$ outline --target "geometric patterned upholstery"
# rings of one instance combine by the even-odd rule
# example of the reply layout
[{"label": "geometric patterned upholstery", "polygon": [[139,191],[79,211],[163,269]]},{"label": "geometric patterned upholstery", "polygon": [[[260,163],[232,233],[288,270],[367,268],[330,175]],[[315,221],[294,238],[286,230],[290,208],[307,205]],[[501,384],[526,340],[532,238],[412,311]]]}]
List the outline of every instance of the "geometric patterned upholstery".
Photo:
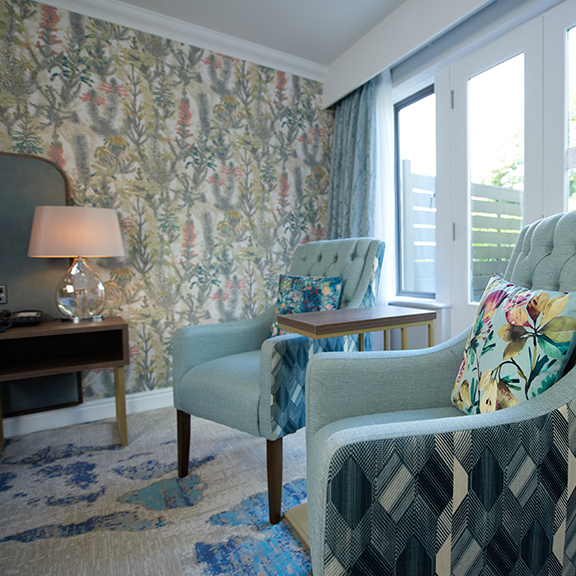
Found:
[{"label": "geometric patterned upholstery", "polygon": [[332,459],[328,480],[324,561],[325,574],[418,575],[445,576],[576,574],[576,405],[575,401],[542,417],[511,424],[433,435],[411,436],[348,445],[339,449]]},{"label": "geometric patterned upholstery", "polygon": [[[557,575],[576,576],[576,369],[572,369],[541,395],[519,405],[488,414],[452,417],[449,398],[469,331],[428,350],[365,353],[362,357],[345,353],[315,356],[308,366],[307,399],[308,502],[313,576],[364,575],[496,576]],[[576,291],[576,211],[546,218],[522,229],[504,275],[505,280],[530,289]]]},{"label": "geometric patterned upholstery", "polygon": [[301,338],[289,340],[281,340],[273,343],[272,358],[271,389],[271,414],[273,438],[297,431],[305,424],[305,389],[304,385],[306,368],[308,363],[308,348]]},{"label": "geometric patterned upholstery", "polygon": [[323,351],[344,351],[345,337],[317,340],[312,340],[302,336],[291,338],[271,341],[272,355],[270,380],[271,384],[271,395],[270,418],[272,429],[272,440],[297,431],[305,425],[305,379],[308,362],[311,354]]}]

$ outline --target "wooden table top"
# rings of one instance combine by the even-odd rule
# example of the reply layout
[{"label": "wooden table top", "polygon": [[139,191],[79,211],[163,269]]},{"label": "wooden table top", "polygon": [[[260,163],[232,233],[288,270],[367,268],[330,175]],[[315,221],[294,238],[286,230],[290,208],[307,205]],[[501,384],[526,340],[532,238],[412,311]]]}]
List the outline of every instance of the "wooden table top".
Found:
[{"label": "wooden table top", "polygon": [[0,334],[0,340],[5,340],[35,337],[60,335],[74,333],[105,331],[112,329],[120,329],[124,330],[129,327],[123,318],[118,316],[107,316],[101,321],[97,322],[89,321],[76,323],[69,321],[63,321],[57,320],[42,322],[35,326],[17,327],[13,327]]},{"label": "wooden table top", "polygon": [[277,316],[278,323],[281,328],[288,330],[303,330],[317,337],[321,337],[325,334],[348,331],[367,331],[384,329],[388,326],[407,325],[433,321],[438,314],[434,311],[388,305],[383,306],[325,311],[281,315]]}]

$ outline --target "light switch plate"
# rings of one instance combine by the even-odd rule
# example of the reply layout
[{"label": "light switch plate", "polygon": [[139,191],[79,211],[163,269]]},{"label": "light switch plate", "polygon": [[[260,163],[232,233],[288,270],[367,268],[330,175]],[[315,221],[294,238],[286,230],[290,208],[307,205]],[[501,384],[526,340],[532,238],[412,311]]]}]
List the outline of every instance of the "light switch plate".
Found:
[{"label": "light switch plate", "polygon": [[0,285],[0,305],[5,304],[7,304],[7,289],[6,285]]}]

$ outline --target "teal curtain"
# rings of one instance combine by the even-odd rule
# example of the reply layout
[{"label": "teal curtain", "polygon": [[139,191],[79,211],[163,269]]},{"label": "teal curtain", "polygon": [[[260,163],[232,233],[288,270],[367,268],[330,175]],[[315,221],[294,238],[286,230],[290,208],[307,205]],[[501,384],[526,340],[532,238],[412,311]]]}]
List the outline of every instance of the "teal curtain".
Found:
[{"label": "teal curtain", "polygon": [[374,212],[376,193],[376,79],[372,79],[339,102],[336,106],[334,137],[332,152],[327,222],[327,238],[332,239],[352,237],[372,237],[374,233]]}]

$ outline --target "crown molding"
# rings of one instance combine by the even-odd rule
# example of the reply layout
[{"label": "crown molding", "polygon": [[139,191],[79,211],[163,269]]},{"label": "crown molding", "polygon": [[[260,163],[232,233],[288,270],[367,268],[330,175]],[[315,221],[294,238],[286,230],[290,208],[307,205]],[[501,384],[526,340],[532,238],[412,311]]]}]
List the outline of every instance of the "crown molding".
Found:
[{"label": "crown molding", "polygon": [[166,38],[265,66],[317,81],[323,82],[328,68],[322,65],[256,44],[156,13],[149,10],[132,6],[117,0],[49,0],[43,3],[59,8]]}]

